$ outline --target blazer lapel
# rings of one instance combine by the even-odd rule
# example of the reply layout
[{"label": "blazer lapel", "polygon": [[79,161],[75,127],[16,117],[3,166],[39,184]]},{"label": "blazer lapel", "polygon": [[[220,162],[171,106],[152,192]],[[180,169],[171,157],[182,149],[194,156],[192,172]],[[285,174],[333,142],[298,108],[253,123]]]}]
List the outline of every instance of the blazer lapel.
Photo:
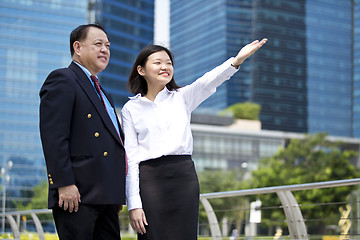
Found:
[{"label": "blazer lapel", "polygon": [[81,68],[74,63],[72,62],[69,67],[69,68],[73,70],[77,76],[76,80],[82,88],[98,112],[108,130],[121,145],[122,145],[118,135],[117,131],[106,110],[101,100],[95,91],[94,87],[93,86],[88,78]]}]

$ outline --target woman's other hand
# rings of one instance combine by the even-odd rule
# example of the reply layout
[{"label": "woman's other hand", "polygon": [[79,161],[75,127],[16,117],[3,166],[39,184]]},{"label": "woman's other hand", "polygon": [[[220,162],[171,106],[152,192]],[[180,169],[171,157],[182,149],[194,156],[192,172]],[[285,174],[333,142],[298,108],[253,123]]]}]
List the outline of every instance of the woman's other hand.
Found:
[{"label": "woman's other hand", "polygon": [[129,215],[131,227],[137,232],[141,234],[145,234],[146,232],[145,225],[147,226],[148,224],[143,209],[139,208],[140,209],[133,209],[129,211]]}]

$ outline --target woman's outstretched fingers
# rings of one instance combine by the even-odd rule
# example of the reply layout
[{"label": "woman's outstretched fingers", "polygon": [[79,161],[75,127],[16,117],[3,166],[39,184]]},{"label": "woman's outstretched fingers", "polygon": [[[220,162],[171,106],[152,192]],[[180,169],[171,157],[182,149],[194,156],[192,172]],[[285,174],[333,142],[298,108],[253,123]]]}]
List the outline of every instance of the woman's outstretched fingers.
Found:
[{"label": "woman's outstretched fingers", "polygon": [[253,54],[267,42],[267,39],[265,38],[260,41],[259,40],[255,40],[249,44],[245,45],[239,52],[237,56],[234,58],[233,65],[238,66],[241,64],[242,64],[242,62]]}]

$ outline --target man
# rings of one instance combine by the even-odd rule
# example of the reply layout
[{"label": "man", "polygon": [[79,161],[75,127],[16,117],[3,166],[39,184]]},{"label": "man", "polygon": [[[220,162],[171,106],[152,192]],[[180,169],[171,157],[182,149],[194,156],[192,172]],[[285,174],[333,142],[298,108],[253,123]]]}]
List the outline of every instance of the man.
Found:
[{"label": "man", "polygon": [[67,68],[57,69],[49,74],[40,91],[40,132],[48,174],[49,186],[48,207],[52,209],[54,220],[60,240],[120,239],[118,212],[125,203],[125,186],[126,164],[125,151],[123,145],[124,136],[115,112],[113,103],[110,97],[104,90],[99,88],[96,75],[105,69],[108,64],[110,55],[110,43],[104,30],[101,26],[94,24],[80,26],[73,30],[70,36],[70,49],[73,62]]}]

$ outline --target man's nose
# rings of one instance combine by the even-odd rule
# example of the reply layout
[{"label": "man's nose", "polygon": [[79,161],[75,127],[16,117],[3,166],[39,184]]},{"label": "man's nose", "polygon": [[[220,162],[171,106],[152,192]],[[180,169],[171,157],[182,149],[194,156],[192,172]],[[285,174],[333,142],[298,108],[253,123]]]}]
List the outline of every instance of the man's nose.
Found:
[{"label": "man's nose", "polygon": [[107,47],[104,43],[101,47],[101,51],[106,52],[106,51],[110,51],[109,47]]}]

